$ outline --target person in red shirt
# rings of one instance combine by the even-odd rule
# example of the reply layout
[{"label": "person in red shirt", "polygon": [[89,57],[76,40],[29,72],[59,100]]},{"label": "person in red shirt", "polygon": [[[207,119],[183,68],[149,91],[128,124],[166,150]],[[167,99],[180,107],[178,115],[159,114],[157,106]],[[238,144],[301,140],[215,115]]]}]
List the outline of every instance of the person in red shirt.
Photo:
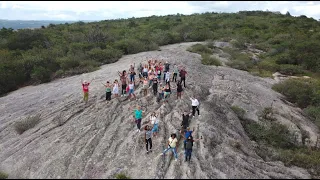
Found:
[{"label": "person in red shirt", "polygon": [[181,84],[183,80],[184,86],[186,88],[185,84],[185,80],[187,72],[185,71],[185,67],[184,67],[180,70],[180,74],[179,72],[181,79],[180,78]]},{"label": "person in red shirt", "polygon": [[89,82],[81,80],[83,90],[84,96],[83,100],[84,100],[86,104],[88,100],[89,88],[90,83],[94,80],[93,79]]}]

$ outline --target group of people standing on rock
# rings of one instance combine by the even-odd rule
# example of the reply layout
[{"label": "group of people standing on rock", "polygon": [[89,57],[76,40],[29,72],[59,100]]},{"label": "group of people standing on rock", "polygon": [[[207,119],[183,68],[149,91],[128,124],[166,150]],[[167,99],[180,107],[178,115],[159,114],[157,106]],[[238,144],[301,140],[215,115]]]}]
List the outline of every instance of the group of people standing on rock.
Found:
[{"label": "group of people standing on rock", "polygon": [[[141,62],[137,68],[137,73],[135,70],[135,63],[131,65],[128,71],[124,70],[118,73],[120,80],[115,79],[112,85],[108,80],[105,84],[101,83],[106,89],[106,100],[110,101],[113,94],[115,98],[129,95],[129,100],[137,98],[134,92],[136,84],[142,84],[143,95],[148,96],[148,90],[152,88],[154,95],[159,103],[162,99],[164,103],[169,101],[168,99],[172,93],[172,89],[177,89],[177,99],[181,99],[183,88],[186,88],[185,82],[187,73],[184,67],[174,64],[172,69],[170,72],[170,63],[151,59],[144,65]],[[190,98],[192,106],[192,113],[184,112],[182,115],[181,131],[180,132],[184,139],[185,159],[190,161],[192,150],[193,142],[201,139],[193,139],[192,133],[195,131],[190,131],[189,124],[189,117],[191,114],[195,117],[195,111],[197,111],[200,117],[199,106],[199,101],[194,97]],[[153,112],[150,117],[148,124],[144,127],[145,131],[145,140],[147,153],[152,152],[152,136],[156,137],[159,131],[159,113]],[[168,148],[161,153],[162,156],[168,151],[172,151],[177,162],[178,157],[177,152],[178,141],[176,136],[176,134],[172,134],[168,140]],[[128,109],[133,110],[136,125],[137,123],[137,132],[140,132],[142,118],[144,111],[142,111],[141,106],[137,106],[136,110],[131,107]],[[83,100],[87,103],[88,99],[89,87],[92,81],[89,82],[81,80],[83,89],[84,96]],[[171,87],[170,82],[176,82],[176,88]],[[139,79],[135,81],[135,76],[138,72]],[[179,75],[180,79],[176,79]]]},{"label": "group of people standing on rock", "polygon": [[[172,93],[172,89],[177,89],[177,99],[181,99],[182,94],[183,90],[183,85],[185,89],[186,87],[185,82],[187,73],[184,67],[173,64],[172,73],[170,70],[170,65],[167,60],[165,63],[155,60],[149,60],[147,64],[143,65],[140,63],[137,70],[139,76],[139,80],[135,80],[136,72],[135,68],[135,64],[131,65],[128,71],[124,70],[122,72],[118,72],[119,78],[119,82],[116,78],[113,83],[107,80],[106,84],[101,83],[106,89],[106,100],[110,101],[113,94],[116,99],[120,95],[121,97],[129,95],[129,99],[136,98],[135,92],[134,91],[137,83],[142,84],[142,88],[144,96],[148,96],[148,90],[152,88],[154,96],[158,96],[156,101],[166,100],[163,102],[167,102],[167,100]],[[91,82],[82,81],[84,96],[83,100],[87,103],[88,99],[89,91],[89,86]],[[176,88],[171,87],[170,82],[174,82],[178,84]],[[177,79],[178,75],[180,76],[180,80]]]}]

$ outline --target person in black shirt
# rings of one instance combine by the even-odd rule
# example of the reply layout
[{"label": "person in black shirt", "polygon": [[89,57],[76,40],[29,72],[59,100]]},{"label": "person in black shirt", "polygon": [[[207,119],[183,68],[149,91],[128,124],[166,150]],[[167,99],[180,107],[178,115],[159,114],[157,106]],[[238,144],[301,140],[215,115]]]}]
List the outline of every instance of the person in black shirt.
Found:
[{"label": "person in black shirt", "polygon": [[179,99],[179,96],[181,100],[182,90],[183,92],[182,84],[180,80],[178,80],[177,85],[177,99]]},{"label": "person in black shirt", "polygon": [[183,129],[182,128],[183,132],[187,129],[187,128],[189,125],[189,118],[191,114],[190,112],[188,115],[188,112],[184,112],[183,114],[182,112],[182,121],[181,125]]},{"label": "person in black shirt", "polygon": [[158,82],[159,82],[157,77],[155,76],[153,79],[153,86],[152,84],[153,88],[154,96],[157,96],[158,90]]}]

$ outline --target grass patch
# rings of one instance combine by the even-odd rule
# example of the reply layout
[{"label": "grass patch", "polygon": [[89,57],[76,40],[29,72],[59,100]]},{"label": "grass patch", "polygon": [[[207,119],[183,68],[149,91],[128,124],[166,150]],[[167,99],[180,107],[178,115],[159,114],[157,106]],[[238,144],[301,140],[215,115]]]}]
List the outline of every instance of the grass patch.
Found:
[{"label": "grass patch", "polygon": [[8,174],[4,173],[5,172],[0,172],[0,179],[7,179],[8,178]]},{"label": "grass patch", "polygon": [[231,108],[240,119],[244,119],[244,116],[246,112],[245,111],[245,110],[240,107],[236,106],[231,106]]},{"label": "grass patch", "polygon": [[320,129],[320,106],[308,106],[308,107],[304,109],[304,111],[311,119]]},{"label": "grass patch", "polygon": [[221,66],[222,65],[219,59],[216,58],[211,56],[210,54],[203,54],[201,55],[202,59],[202,61],[201,59],[202,64],[206,65],[210,65]]},{"label": "grass patch", "polygon": [[187,51],[200,54],[206,53],[204,54],[212,54],[213,52],[213,50],[209,48],[205,45],[200,44],[197,44],[193,45],[187,49]]},{"label": "grass patch", "polygon": [[319,81],[311,79],[290,79],[274,85],[272,88],[274,90],[285,95],[290,102],[295,103],[301,108],[305,108],[310,105],[320,106],[320,85]]},{"label": "grass patch", "polygon": [[292,165],[309,169],[310,173],[310,174],[318,176],[320,175],[320,151],[318,150],[312,150],[302,147],[304,148],[286,149],[278,149],[279,154],[276,159],[282,161],[287,166],[292,166]]},{"label": "grass patch", "polygon": [[264,77],[262,78],[267,77],[268,77],[272,78],[273,76],[272,77],[273,72],[268,70],[262,69],[259,68],[259,67],[255,67],[253,68],[248,70],[248,72],[251,72],[249,73],[255,76]]},{"label": "grass patch", "polygon": [[[282,161],[287,166],[292,166],[292,165],[300,167],[307,169],[312,176],[316,177],[320,175],[320,151],[307,148],[306,146],[299,146],[294,143],[294,135],[290,133],[287,127],[276,122],[267,122],[262,124],[252,121],[244,119],[245,111],[241,107],[235,106],[230,107],[238,116],[245,131],[248,135],[250,139],[256,141],[258,145],[255,149],[256,153],[266,161]],[[265,108],[263,111],[263,115],[272,114],[272,108]],[[301,135],[306,136],[303,130]]]},{"label": "grass patch", "polygon": [[120,173],[116,175],[115,178],[118,179],[131,179],[131,178],[123,173]]},{"label": "grass patch", "polygon": [[251,59],[250,55],[244,52],[241,52],[240,50],[227,47],[223,48],[223,50],[224,52],[230,54],[230,62],[226,63],[229,66],[233,68],[241,70],[248,71],[253,68],[254,68],[254,65]]},{"label": "grass patch", "polygon": [[22,134],[23,133],[29,129],[33,128],[34,127],[40,122],[41,118],[40,119],[40,114],[39,114],[35,116],[30,116],[21,121],[15,123],[14,126],[15,129],[18,134]]}]

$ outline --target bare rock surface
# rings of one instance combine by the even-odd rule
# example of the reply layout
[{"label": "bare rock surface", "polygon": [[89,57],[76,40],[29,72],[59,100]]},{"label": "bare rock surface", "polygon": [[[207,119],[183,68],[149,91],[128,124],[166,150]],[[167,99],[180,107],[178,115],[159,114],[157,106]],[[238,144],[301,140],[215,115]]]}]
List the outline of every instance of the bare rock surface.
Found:
[{"label": "bare rock surface", "polygon": [[[302,128],[308,131],[313,142],[318,134],[318,129],[307,119],[301,114],[301,110],[284,101],[282,96],[271,89],[272,84],[277,81],[253,76],[246,72],[225,67],[206,66],[201,64],[200,55],[186,51],[186,48],[198,42],[192,42],[165,46],[161,47],[161,51],[151,51],[125,56],[115,63],[102,66],[98,71],[57,80],[49,83],[21,88],[0,99],[0,169],[10,174],[10,178],[114,178],[115,174],[123,172],[132,178],[303,178],[311,178],[310,174],[304,169],[296,167],[285,167],[282,162],[266,162],[255,153],[254,144],[245,133],[239,119],[230,108],[232,104],[246,109],[246,117],[259,122],[258,114],[266,107],[273,106],[276,110],[276,114],[283,123],[287,124],[297,131]],[[153,96],[143,97],[139,94],[141,87],[137,88],[138,101],[129,101],[124,98],[112,99],[110,103],[104,100],[105,90],[101,83],[118,78],[117,71],[127,70],[130,64],[146,61],[146,57],[153,57],[184,65],[188,73],[187,78],[187,87],[184,92],[182,100],[176,101],[175,92],[171,97],[166,105],[158,104]],[[184,162],[183,144],[181,138],[178,149],[179,160],[175,162],[169,152],[164,158],[159,156],[170,135],[180,129],[181,117],[180,112],[186,109],[190,109],[191,102],[188,98],[192,95],[196,95],[201,103],[200,109],[201,117],[197,116],[191,119],[191,127],[196,128],[195,139],[203,135],[203,140],[194,144],[191,163]],[[146,124],[152,111],[160,112],[161,116],[159,126],[160,130],[159,137],[153,137],[153,153],[146,154],[143,132],[137,133],[135,124],[131,122],[133,113],[129,111],[129,107],[138,104],[145,106],[147,111],[143,116],[142,124]],[[41,123],[19,135],[14,131],[14,123],[24,117],[41,113]],[[80,82],[82,78],[88,80],[95,78],[90,86],[89,101],[86,105],[82,102],[82,88]],[[234,147],[235,142],[240,143],[240,147]]]}]

